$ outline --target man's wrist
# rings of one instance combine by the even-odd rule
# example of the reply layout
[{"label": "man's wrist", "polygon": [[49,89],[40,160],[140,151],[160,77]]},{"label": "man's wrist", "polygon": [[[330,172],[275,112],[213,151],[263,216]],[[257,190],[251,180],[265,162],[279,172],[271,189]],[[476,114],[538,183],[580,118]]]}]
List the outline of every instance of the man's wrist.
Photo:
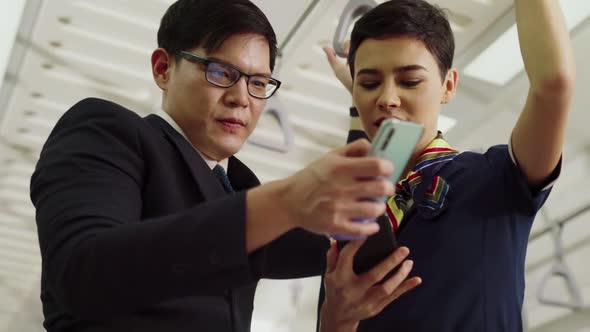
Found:
[{"label": "man's wrist", "polygon": [[271,193],[270,191],[269,201],[274,201],[273,209],[278,217],[279,215],[280,222],[287,226],[289,229],[294,228],[299,226],[297,217],[294,212],[294,204],[291,193],[293,185],[293,177],[291,176],[286,178],[274,181],[268,184],[273,186]]},{"label": "man's wrist", "polygon": [[287,231],[298,226],[296,224],[296,219],[291,211],[291,207],[288,203],[288,191],[290,186],[288,178],[269,182],[263,185],[250,190],[249,194],[252,199],[249,203],[250,212],[258,214],[262,213],[266,217],[273,216],[273,223],[281,229]]}]

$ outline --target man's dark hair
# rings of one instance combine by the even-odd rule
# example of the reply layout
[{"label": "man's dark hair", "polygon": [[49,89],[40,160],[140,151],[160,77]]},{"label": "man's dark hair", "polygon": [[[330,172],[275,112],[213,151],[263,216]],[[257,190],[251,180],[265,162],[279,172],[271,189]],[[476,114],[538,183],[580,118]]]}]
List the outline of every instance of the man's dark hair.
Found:
[{"label": "man's dark hair", "polygon": [[170,6],[162,18],[158,32],[158,47],[165,49],[174,57],[181,51],[197,47],[202,47],[209,53],[217,51],[225,40],[235,34],[248,33],[263,35],[268,40],[270,51],[270,69],[273,71],[277,54],[277,44],[275,32],[267,18],[259,8],[248,0],[179,0]]},{"label": "man's dark hair", "polygon": [[438,65],[443,82],[448,71],[452,66],[455,46],[453,34],[445,12],[437,6],[430,4],[423,0],[391,0],[383,3],[374,8],[358,20],[353,28],[348,59],[351,73],[354,79],[354,63],[356,52],[361,44],[365,39],[382,39],[390,37],[403,36],[412,37],[422,42],[434,57]]}]

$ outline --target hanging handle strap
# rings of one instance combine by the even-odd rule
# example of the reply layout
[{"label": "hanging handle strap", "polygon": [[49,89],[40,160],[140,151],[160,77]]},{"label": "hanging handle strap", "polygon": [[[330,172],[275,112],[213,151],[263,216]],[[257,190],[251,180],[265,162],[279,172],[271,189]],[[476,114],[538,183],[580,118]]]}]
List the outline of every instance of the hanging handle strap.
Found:
[{"label": "hanging handle strap", "polygon": [[277,122],[281,130],[283,141],[277,141],[255,135],[253,135],[248,139],[248,143],[273,151],[282,153],[286,153],[290,151],[294,145],[294,136],[288,116],[284,106],[279,102],[278,96],[275,96],[267,101],[267,106],[263,112],[273,117]]},{"label": "hanging handle strap", "polygon": [[344,45],[350,26],[355,20],[369,11],[378,5],[375,0],[350,0],[344,9],[341,15],[333,40],[333,47],[337,55],[345,59],[346,55],[344,49]]},{"label": "hanging handle strap", "polygon": [[[542,209],[541,211],[546,223],[551,228],[551,233],[554,243],[554,252],[555,262],[548,273],[544,275],[538,287],[536,296],[539,303],[561,307],[573,310],[577,310],[583,308],[583,301],[581,293],[573,274],[565,262],[562,239],[563,225],[556,222],[550,219],[546,210]],[[550,299],[543,293],[548,283],[553,277],[561,278],[564,280],[566,288],[569,294],[569,299]]]},{"label": "hanging handle strap", "polygon": [[[580,310],[583,306],[583,301],[580,290],[568,266],[560,262],[558,262],[553,265],[551,269],[543,278],[537,289],[537,300],[542,304],[556,306],[574,310]],[[544,293],[547,283],[553,278],[562,278],[564,281],[569,294],[569,299],[552,299],[546,296]]]}]

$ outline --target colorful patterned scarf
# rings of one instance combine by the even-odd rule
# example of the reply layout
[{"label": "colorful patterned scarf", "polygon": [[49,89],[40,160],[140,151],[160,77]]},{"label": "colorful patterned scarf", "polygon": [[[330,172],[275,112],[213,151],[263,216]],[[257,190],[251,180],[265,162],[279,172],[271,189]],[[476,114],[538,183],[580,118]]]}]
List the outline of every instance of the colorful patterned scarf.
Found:
[{"label": "colorful patterned scarf", "polygon": [[[421,215],[429,219],[435,217],[443,211],[447,204],[446,196],[450,188],[449,186],[440,176],[436,175],[445,164],[453,159],[458,155],[458,151],[454,150],[444,139],[440,131],[437,136],[426,148],[419,157],[414,167],[407,175],[407,176],[396,184],[396,193],[387,200],[387,213],[395,232],[397,232],[402,222],[404,215],[413,204]],[[417,190],[422,183],[431,185],[425,190]],[[425,193],[419,196],[420,191]]]}]

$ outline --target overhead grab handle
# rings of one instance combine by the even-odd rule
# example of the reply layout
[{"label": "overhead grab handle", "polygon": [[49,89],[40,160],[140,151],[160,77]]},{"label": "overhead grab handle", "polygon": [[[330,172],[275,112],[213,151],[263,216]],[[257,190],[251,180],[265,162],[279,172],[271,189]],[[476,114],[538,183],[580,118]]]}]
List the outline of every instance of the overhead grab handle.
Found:
[{"label": "overhead grab handle", "polygon": [[379,4],[374,0],[350,0],[343,11],[336,30],[333,41],[333,47],[337,55],[343,58],[347,57],[344,51],[344,43],[346,40],[348,31],[352,23],[357,19]]},{"label": "overhead grab handle", "polygon": [[292,131],[288,115],[284,107],[279,100],[277,95],[268,100],[267,105],[263,113],[267,113],[273,117],[277,121],[283,135],[283,142],[274,141],[253,135],[248,139],[248,143],[277,152],[286,153],[290,151],[294,144],[294,135]]},{"label": "overhead grab handle", "polygon": [[[267,101],[266,107],[263,111],[261,117],[266,113],[273,117],[277,122],[281,131],[283,140],[281,142],[267,139],[254,135],[250,136],[247,142],[256,146],[264,148],[275,152],[288,153],[294,145],[295,138],[287,112],[284,106],[280,101],[279,96],[280,92],[278,92]],[[280,78],[280,74],[282,62],[282,57],[279,55],[276,62],[274,74],[275,78]]]},{"label": "overhead grab handle", "polygon": [[[537,300],[542,304],[557,306],[573,310],[577,310],[583,308],[583,301],[580,290],[572,273],[568,266],[565,264],[562,240],[562,235],[563,225],[549,219],[548,215],[545,209],[542,209],[541,212],[544,217],[545,221],[550,227],[554,243],[554,257],[556,261],[546,275],[544,275],[537,289]],[[545,296],[544,291],[547,284],[552,277],[562,278],[564,281],[569,295],[569,299],[551,299]]]},{"label": "overhead grab handle", "polygon": [[[581,309],[583,306],[583,302],[579,288],[571,272],[567,266],[561,262],[557,262],[552,267],[548,273],[542,279],[537,290],[537,300],[542,304],[555,306],[575,310]],[[566,298],[562,299],[550,299],[544,294],[544,290],[547,284],[553,277],[560,278],[564,280],[569,295],[569,299]]]}]

